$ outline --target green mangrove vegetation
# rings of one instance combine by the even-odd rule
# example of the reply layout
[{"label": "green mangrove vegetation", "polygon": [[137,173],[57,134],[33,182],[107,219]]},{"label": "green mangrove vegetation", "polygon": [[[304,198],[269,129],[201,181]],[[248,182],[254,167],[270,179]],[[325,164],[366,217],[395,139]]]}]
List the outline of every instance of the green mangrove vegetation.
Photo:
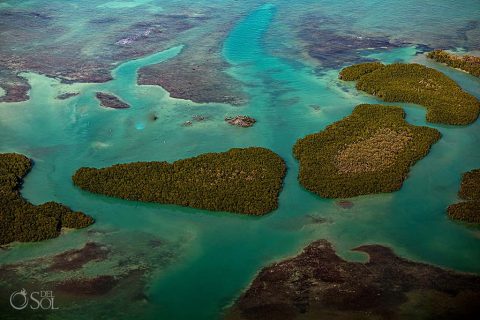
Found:
[{"label": "green mangrove vegetation", "polygon": [[48,202],[41,205],[33,205],[22,198],[19,190],[22,183],[22,179],[30,170],[32,166],[31,160],[23,155],[12,153],[0,154],[0,244],[5,244],[16,241],[24,242],[45,240],[56,237],[60,234],[62,228],[82,228],[94,223],[92,218],[80,212],[73,212],[64,205],[54,202]]},{"label": "green mangrove vegetation", "polygon": [[404,64],[398,63],[387,65],[379,63],[363,63],[343,68],[338,78],[349,81],[357,80],[356,88],[378,97],[387,102],[401,102],[418,104],[427,108],[426,118],[428,122],[455,125],[466,125],[475,121],[478,117],[480,110],[480,102],[473,96],[465,92],[450,78],[438,71],[419,64]]},{"label": "green mangrove vegetation", "polygon": [[400,189],[407,176],[409,169],[414,163],[427,155],[432,144],[440,139],[440,133],[435,129],[410,125],[404,120],[405,114],[402,108],[390,106],[362,104],[357,106],[351,115],[326,127],[323,131],[309,135],[297,141],[293,149],[294,156],[299,160],[300,168],[298,179],[303,186],[310,191],[327,198],[344,198],[367,194],[390,192]]},{"label": "green mangrove vegetation", "polygon": [[172,204],[216,211],[224,211],[247,214],[260,215],[270,212],[278,207],[278,197],[286,171],[286,167],[283,159],[273,152],[267,149],[256,147],[242,149],[236,148],[220,153],[207,153],[191,158],[176,161],[172,163],[162,162],[140,162],[114,165],[110,167],[100,169],[92,168],[80,168],[72,178],[75,185],[83,189],[94,193],[131,200]]},{"label": "green mangrove vegetation", "polygon": [[347,81],[355,81],[359,79],[363,76],[363,75],[368,74],[376,70],[384,67],[383,63],[377,62],[369,62],[365,63],[359,64],[356,65],[347,67],[341,70],[339,74],[339,78],[342,80]]},{"label": "green mangrove vegetation", "polygon": [[480,57],[469,55],[458,55],[447,52],[443,50],[435,50],[428,53],[427,57],[436,61],[440,63],[443,63],[453,68],[460,69],[467,72],[473,76],[480,77]]},{"label": "green mangrove vegetation", "polygon": [[480,223],[480,169],[476,169],[471,171],[470,171],[463,174],[459,193],[459,197],[465,201],[450,205],[447,210],[448,216],[453,219],[478,224]]}]

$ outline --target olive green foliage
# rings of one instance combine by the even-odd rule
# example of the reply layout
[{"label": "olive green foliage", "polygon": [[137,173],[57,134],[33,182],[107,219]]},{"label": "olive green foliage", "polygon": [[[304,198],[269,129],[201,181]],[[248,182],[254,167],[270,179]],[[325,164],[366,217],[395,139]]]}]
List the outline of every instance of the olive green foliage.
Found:
[{"label": "olive green foliage", "polygon": [[174,204],[202,209],[259,215],[267,213],[278,207],[278,195],[281,189],[286,169],[284,161],[272,151],[262,148],[253,147],[244,149],[234,149],[221,153],[208,153],[195,157],[176,161],[171,164],[166,162],[140,162],[124,164],[118,164],[104,169],[88,168],[80,168],[73,176],[74,185],[91,192],[131,200],[169,204]]},{"label": "olive green foliage", "polygon": [[30,203],[21,197],[19,190],[23,178],[29,171],[32,165],[30,159],[22,155],[10,153],[11,154],[0,154],[0,244],[6,244],[15,241],[27,242],[30,241],[38,241],[57,237],[60,233],[62,227],[75,228],[83,228],[93,223],[93,219],[80,212],[73,212],[68,208],[58,203],[50,202],[37,206]]},{"label": "olive green foliage", "polygon": [[[432,144],[440,138],[440,133],[435,129],[410,125],[404,121],[405,113],[400,107],[362,104],[356,107],[351,115],[329,126],[321,132],[309,135],[297,141],[293,149],[294,155],[300,162],[300,170],[298,178],[301,184],[307,189],[323,197],[330,198],[344,198],[367,194],[390,192],[400,189],[404,180],[407,176],[410,167],[417,161],[427,155]],[[339,170],[337,160],[342,151],[352,145],[369,139],[385,129],[401,132],[407,132],[410,137],[403,148],[393,149],[398,153],[391,164],[384,166],[379,164],[376,169],[359,172],[352,171],[348,172]],[[375,153],[369,156],[376,157]]]},{"label": "olive green foliage", "polygon": [[449,217],[455,220],[460,220],[465,222],[470,223],[480,224],[480,200],[475,200],[477,201],[472,201],[460,202],[449,206],[447,210]]},{"label": "olive green foliage", "polygon": [[453,219],[460,220],[471,223],[480,223],[480,169],[476,169],[471,171],[470,171],[463,174],[459,195],[460,198],[467,201],[454,204],[449,206],[447,210],[449,217]]},{"label": "olive green foliage", "polygon": [[480,169],[475,169],[470,171],[463,174],[462,179],[459,195],[462,199],[467,200],[480,200]]},{"label": "olive green foliage", "polygon": [[339,78],[346,81],[354,81],[358,80],[362,76],[366,74],[370,73],[385,66],[382,63],[378,62],[368,62],[347,67],[341,70],[339,74]]},{"label": "olive green foliage", "polygon": [[455,125],[465,125],[474,122],[478,117],[480,110],[480,102],[473,96],[465,92],[451,79],[439,71],[417,64],[402,64],[398,63],[381,66],[377,64],[368,63],[347,67],[340,72],[340,78],[346,80],[357,80],[356,88],[378,97],[388,102],[402,102],[419,104],[427,108],[427,122]]},{"label": "olive green foliage", "polygon": [[451,67],[463,70],[477,77],[480,77],[480,57],[468,55],[457,55],[447,52],[443,50],[435,50],[428,53],[427,57],[436,61],[440,63],[443,63]]}]

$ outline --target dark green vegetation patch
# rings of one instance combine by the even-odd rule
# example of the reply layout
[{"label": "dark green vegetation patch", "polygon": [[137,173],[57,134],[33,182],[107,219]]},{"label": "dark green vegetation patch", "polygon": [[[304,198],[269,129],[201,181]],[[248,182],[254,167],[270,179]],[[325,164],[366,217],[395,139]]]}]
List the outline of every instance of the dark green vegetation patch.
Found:
[{"label": "dark green vegetation patch", "polygon": [[374,105],[363,104],[356,107],[351,115],[338,122],[331,124],[323,131],[309,135],[297,141],[294,147],[294,154],[300,163],[299,181],[307,189],[323,197],[330,198],[342,198],[375,193],[391,192],[400,189],[412,165],[417,161],[427,155],[432,144],[440,138],[440,133],[435,129],[410,125],[404,121],[405,113],[401,108],[392,106]]},{"label": "dark green vegetation patch", "polygon": [[455,125],[465,125],[474,122],[478,117],[480,110],[480,103],[475,97],[465,92],[451,79],[439,71],[417,64],[402,64],[398,63],[387,65],[383,65],[379,63],[365,63],[351,66],[343,69],[339,74],[339,78],[347,81],[357,80],[356,88],[378,97],[387,102],[402,102],[419,104],[427,108],[426,118],[428,122]]},{"label": "dark green vegetation patch", "polygon": [[457,55],[447,52],[443,50],[435,50],[428,53],[427,57],[436,61],[440,63],[443,63],[451,67],[463,70],[477,77],[480,77],[480,57],[473,56],[469,55]]},{"label": "dark green vegetation patch", "polygon": [[195,157],[176,161],[172,163],[162,162],[140,162],[124,164],[118,164],[104,169],[88,168],[81,168],[73,176],[74,185],[91,192],[131,200],[172,204],[216,211],[224,211],[248,214],[260,215],[270,212],[278,207],[278,197],[286,169],[284,161],[275,153],[263,148],[253,147],[244,149],[234,149],[221,153],[208,153]]},{"label": "dark green vegetation patch", "polygon": [[454,204],[448,207],[447,211],[450,218],[471,223],[480,223],[480,169],[476,169],[471,171],[470,171],[463,174],[459,195],[460,198],[467,201]]},{"label": "dark green vegetation patch", "polygon": [[378,62],[367,62],[369,63],[365,63],[359,64],[344,68],[340,73],[339,76],[340,79],[346,81],[355,81],[359,79],[363,76],[372,72],[385,66],[382,63]]},{"label": "dark green vegetation patch", "polygon": [[62,227],[71,228],[82,228],[94,223],[92,218],[80,212],[73,212],[68,208],[61,204],[54,202],[48,202],[37,206],[30,203],[21,197],[19,190],[23,177],[28,173],[32,166],[31,160],[21,154],[0,154],[0,244],[6,244],[15,241],[27,242],[30,241],[38,241],[57,237],[60,233]]}]

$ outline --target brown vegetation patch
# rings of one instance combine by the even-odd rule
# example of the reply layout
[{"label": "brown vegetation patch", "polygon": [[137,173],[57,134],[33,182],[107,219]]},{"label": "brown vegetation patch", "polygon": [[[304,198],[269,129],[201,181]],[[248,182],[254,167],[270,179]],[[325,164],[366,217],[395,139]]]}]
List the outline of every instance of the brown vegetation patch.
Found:
[{"label": "brown vegetation patch", "polygon": [[335,158],[335,164],[340,173],[355,173],[372,172],[386,169],[391,166],[394,165],[399,155],[413,139],[412,133],[407,130],[401,130],[399,131],[388,128],[381,128],[369,138],[349,144],[342,150],[340,150]]}]

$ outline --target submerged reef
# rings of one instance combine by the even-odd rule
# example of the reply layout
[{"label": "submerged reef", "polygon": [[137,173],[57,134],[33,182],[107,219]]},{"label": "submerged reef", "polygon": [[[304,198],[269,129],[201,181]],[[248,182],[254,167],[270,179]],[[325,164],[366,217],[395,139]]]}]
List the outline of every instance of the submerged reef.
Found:
[{"label": "submerged reef", "polygon": [[380,245],[364,245],[353,250],[363,252],[369,255],[369,262],[349,262],[338,256],[333,247],[327,240],[318,240],[307,246],[300,254],[295,257],[275,263],[262,269],[245,292],[239,298],[227,314],[226,319],[285,319],[407,319],[428,318],[445,319],[449,318],[462,319],[475,318],[477,311],[475,301],[480,300],[480,276],[456,272],[398,257],[391,249]]},{"label": "submerged reef", "polygon": [[[0,66],[0,85],[4,90],[5,92],[3,96],[0,96],[0,102],[19,102],[24,101],[29,99],[29,91],[31,88],[26,79],[11,72],[4,70],[3,71]],[[0,62],[2,62],[2,58],[0,55]]]},{"label": "submerged reef", "polygon": [[275,153],[267,149],[255,147],[241,149],[234,148],[226,152],[218,153],[207,153],[191,158],[176,161],[172,163],[162,162],[140,162],[116,165],[106,168],[99,169],[93,168],[79,168],[72,178],[75,185],[90,192],[131,200],[172,204],[216,211],[224,211],[247,214],[262,215],[272,211],[278,207],[278,197],[286,169],[284,161]]},{"label": "submerged reef", "polygon": [[[2,34],[2,44],[0,48],[0,85],[5,91],[5,95],[0,98],[0,102],[12,102],[28,100],[29,85],[26,79],[20,76],[20,72],[34,72],[58,79],[65,83],[83,82],[94,83],[106,82],[112,80],[111,71],[121,62],[149,55],[169,48],[181,43],[188,46],[180,56],[170,63],[161,67],[157,65],[140,71],[140,83],[161,85],[175,97],[201,102],[222,102],[240,104],[244,99],[240,83],[222,71],[229,66],[221,56],[221,41],[228,30],[227,26],[235,20],[233,16],[217,14],[216,5],[164,3],[160,10],[152,10],[148,6],[135,8],[136,14],[131,14],[128,8],[115,10],[115,14],[107,17],[97,8],[98,3],[92,2],[79,7],[75,4],[51,2],[35,8],[15,8],[10,6],[0,7],[0,30]],[[74,16],[79,29],[74,32],[64,18],[69,16]],[[230,10],[249,10],[238,5],[233,5]],[[102,30],[101,34],[94,30]],[[200,38],[202,45],[198,46]]]},{"label": "submerged reef", "polygon": [[416,162],[427,155],[431,146],[440,138],[440,134],[436,129],[410,125],[404,120],[405,114],[400,107],[362,104],[357,106],[351,115],[329,126],[321,132],[309,135],[297,141],[293,149],[295,158],[299,160],[300,164],[299,181],[308,190],[326,198],[346,198],[360,195],[395,191],[400,189],[408,174],[410,168]]},{"label": "submerged reef", "polygon": [[100,102],[103,107],[117,109],[126,109],[130,107],[131,106],[124,102],[114,95],[102,92],[96,92],[96,97]]},{"label": "submerged reef", "polygon": [[57,96],[56,99],[61,100],[65,100],[75,96],[77,96],[81,93],[77,92],[64,92],[66,93],[62,93]]},{"label": "submerged reef", "polygon": [[467,72],[473,76],[480,77],[480,57],[469,55],[458,55],[447,52],[443,50],[435,50],[428,53],[427,57],[436,61],[440,63],[443,63],[453,68],[460,69]]},{"label": "submerged reef", "polygon": [[208,121],[212,118],[208,115],[195,115],[191,117],[191,120],[188,120],[182,123],[182,126],[186,127],[191,126],[195,123],[199,123]]},{"label": "submerged reef", "polygon": [[65,206],[55,202],[48,202],[41,205],[33,205],[22,198],[19,190],[22,183],[22,178],[28,173],[32,166],[32,162],[26,157],[19,154],[0,154],[0,244],[6,244],[16,241],[24,242],[45,240],[59,236],[62,228],[83,228],[93,224],[93,219],[81,212],[74,212]]},{"label": "submerged reef", "polygon": [[[183,253],[183,248],[190,239],[186,238],[173,242],[144,232],[127,232],[120,230],[92,230],[88,234],[88,242],[78,244],[73,247],[63,244],[58,247],[59,251],[44,254],[36,258],[0,264],[0,309],[3,319],[18,319],[20,313],[30,319],[44,318],[49,314],[49,310],[33,310],[29,308],[19,311],[12,308],[9,303],[11,293],[23,288],[28,292],[40,290],[52,290],[55,297],[55,306],[59,308],[50,313],[60,318],[69,318],[73,314],[86,315],[90,318],[122,318],[127,313],[141,319],[149,296],[145,289],[152,276],[172,264]],[[113,308],[99,309],[99,304],[110,304]],[[29,316],[32,310],[34,315]]]},{"label": "submerged reef", "polygon": [[450,205],[447,210],[448,216],[452,219],[464,221],[464,222],[480,224],[480,169],[477,169],[470,171],[463,174],[459,193],[459,197],[465,201]]},{"label": "submerged reef", "polygon": [[245,104],[247,100],[247,96],[242,89],[242,83],[225,72],[230,66],[223,58],[221,54],[221,45],[228,33],[230,27],[229,23],[227,26],[211,32],[202,39],[202,45],[194,44],[185,47],[179,55],[159,64],[147,66],[140,69],[138,73],[138,84],[143,85],[159,85],[169,92],[171,97],[176,98],[190,100],[199,103],[206,103],[210,102],[223,103],[234,105],[240,105]]},{"label": "submerged reef", "polygon": [[343,69],[339,75],[340,79],[348,81],[357,81],[356,88],[378,97],[387,102],[403,102],[419,104],[427,108],[426,118],[428,122],[455,125],[466,125],[475,121],[478,117],[480,110],[480,102],[473,96],[462,90],[460,86],[444,74],[438,71],[419,64],[402,64],[398,63],[387,65],[383,65],[379,63],[365,63],[351,66]]},{"label": "submerged reef", "polygon": [[257,121],[253,118],[248,116],[237,115],[239,116],[231,117],[227,117],[226,116],[225,121],[231,125],[241,127],[249,127],[253,126],[256,122]]},{"label": "submerged reef", "polygon": [[93,261],[102,261],[107,259],[111,251],[108,247],[95,242],[87,242],[83,248],[79,249],[72,249],[64,252],[53,257],[49,266],[46,270],[50,272],[59,271],[72,271],[80,269],[86,264]]},{"label": "submerged reef", "polygon": [[199,103],[207,103],[211,102],[224,103],[235,105],[241,105],[245,103],[247,99],[245,95],[240,89],[242,84],[224,72],[228,65],[220,60],[214,61],[207,60],[199,62],[190,63],[186,62],[189,58],[186,53],[181,53],[180,56],[156,65],[140,68],[139,73],[138,84],[143,85],[159,85],[169,92],[171,97],[180,99],[184,99]]},{"label": "submerged reef", "polygon": [[328,68],[337,68],[345,65],[368,61],[369,59],[362,57],[361,50],[385,50],[399,47],[404,44],[392,42],[388,37],[380,36],[370,36],[359,33],[353,30],[349,32],[345,31],[340,31],[334,27],[337,21],[324,17],[320,17],[317,15],[302,18],[302,26],[299,27],[298,38],[301,44],[305,49],[309,56],[319,62],[323,69]]}]

